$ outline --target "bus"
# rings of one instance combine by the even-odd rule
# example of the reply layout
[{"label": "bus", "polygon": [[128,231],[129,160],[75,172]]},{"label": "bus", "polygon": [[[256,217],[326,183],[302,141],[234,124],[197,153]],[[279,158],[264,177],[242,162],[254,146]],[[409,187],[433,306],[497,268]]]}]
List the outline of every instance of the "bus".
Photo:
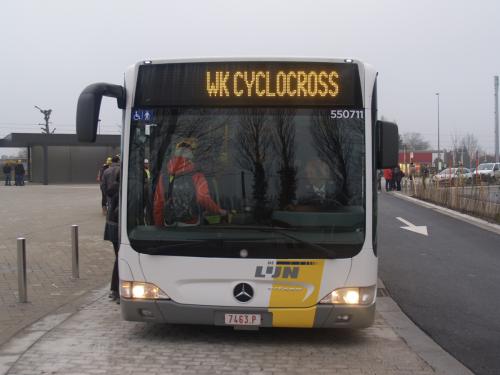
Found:
[{"label": "bus", "polygon": [[237,329],[256,329],[260,327],[337,328],[362,328],[370,326],[374,319],[377,284],[377,169],[395,167],[397,163],[398,137],[397,124],[377,120],[377,72],[369,65],[353,59],[251,58],[144,60],[126,70],[123,85],[95,83],[82,90],[77,107],[77,137],[82,142],[95,142],[102,96],[115,98],[123,116],[118,265],[122,318],[132,321],[231,326]]}]

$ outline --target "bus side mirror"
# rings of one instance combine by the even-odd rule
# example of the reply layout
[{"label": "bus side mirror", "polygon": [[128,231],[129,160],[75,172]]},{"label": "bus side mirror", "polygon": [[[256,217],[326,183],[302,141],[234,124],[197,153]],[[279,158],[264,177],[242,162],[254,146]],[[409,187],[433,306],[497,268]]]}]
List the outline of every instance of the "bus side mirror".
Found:
[{"label": "bus side mirror", "polygon": [[375,152],[377,169],[393,168],[398,165],[399,147],[399,137],[397,124],[383,121],[377,121],[376,124],[376,143],[375,141],[376,148]]},{"label": "bus side mirror", "polygon": [[125,91],[122,86],[104,83],[96,83],[88,86],[83,90],[78,99],[76,119],[76,128],[78,141],[83,142],[95,142],[97,132],[98,120],[101,102],[103,96],[113,97],[117,99],[118,108],[125,109]]}]

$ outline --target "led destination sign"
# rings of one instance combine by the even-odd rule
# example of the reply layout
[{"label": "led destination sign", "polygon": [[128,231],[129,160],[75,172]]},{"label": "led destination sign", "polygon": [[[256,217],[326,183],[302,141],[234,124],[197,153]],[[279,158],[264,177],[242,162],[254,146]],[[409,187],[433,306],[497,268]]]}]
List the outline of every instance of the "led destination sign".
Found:
[{"label": "led destination sign", "polygon": [[238,71],[234,72],[228,71],[212,71],[208,70],[206,73],[206,90],[209,97],[229,97],[233,96],[240,97],[250,97],[254,96],[263,97],[296,97],[314,97],[318,96],[323,97],[327,96],[334,97],[338,96],[339,92],[339,75],[336,70],[324,71],[285,71],[281,70],[274,74],[269,71]]},{"label": "led destination sign", "polygon": [[333,63],[261,62],[229,62],[227,63],[199,63],[144,65],[140,66],[136,93],[135,106],[247,106],[336,106],[362,108],[360,80],[357,65],[353,64]]}]

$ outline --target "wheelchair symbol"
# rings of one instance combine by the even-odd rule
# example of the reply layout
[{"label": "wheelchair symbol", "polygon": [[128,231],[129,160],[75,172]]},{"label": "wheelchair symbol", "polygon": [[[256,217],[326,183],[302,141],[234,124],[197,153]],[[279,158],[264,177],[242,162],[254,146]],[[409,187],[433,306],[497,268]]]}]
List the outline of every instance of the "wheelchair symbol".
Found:
[{"label": "wheelchair symbol", "polygon": [[137,110],[135,111],[134,112],[132,118],[135,121],[139,121],[143,119],[143,115],[142,111]]}]

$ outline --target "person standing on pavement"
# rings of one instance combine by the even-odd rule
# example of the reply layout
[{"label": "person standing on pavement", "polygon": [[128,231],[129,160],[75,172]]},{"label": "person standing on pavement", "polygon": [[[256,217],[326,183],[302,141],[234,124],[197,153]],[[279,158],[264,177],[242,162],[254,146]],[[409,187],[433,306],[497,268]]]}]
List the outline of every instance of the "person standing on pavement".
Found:
[{"label": "person standing on pavement", "polygon": [[381,191],[381,180],[383,176],[383,172],[381,170],[377,170],[377,190],[380,191]]},{"label": "person standing on pavement", "polygon": [[11,165],[7,162],[6,162],[3,167],[3,171],[5,178],[5,186],[11,186],[11,173],[12,169]]},{"label": "person standing on pavement", "polygon": [[400,166],[398,166],[394,168],[393,173],[393,179],[395,184],[395,188],[397,191],[401,191],[401,181],[404,176],[404,174],[399,167]]},{"label": "person standing on pavement", "polygon": [[422,183],[424,190],[426,187],[426,180],[429,176],[429,169],[425,163],[422,167]]},{"label": "person standing on pavement", "polygon": [[24,182],[25,170],[21,160],[18,160],[18,162],[15,166],[14,168],[15,172],[15,185],[18,186],[24,186]]},{"label": "person standing on pavement", "polygon": [[388,168],[386,169],[384,169],[384,173],[385,185],[386,191],[388,191],[392,190],[392,182],[393,176],[392,169]]},{"label": "person standing on pavement", "polygon": [[[97,182],[101,182],[103,177],[104,171],[109,168],[109,167],[112,163],[112,158],[108,157],[106,161],[101,167],[98,172],[97,177]],[[103,186],[102,184],[100,185],[101,189],[101,198],[102,214],[105,215],[107,214],[107,199],[104,191],[103,190]]]},{"label": "person standing on pavement", "polygon": [[410,188],[413,189],[414,185],[414,180],[416,173],[416,168],[413,162],[411,162],[409,168],[409,172]]},{"label": "person standing on pavement", "polygon": [[119,208],[120,173],[120,160],[119,156],[113,156],[111,165],[104,171],[101,181],[101,186],[106,196],[107,202],[107,211],[104,235],[104,240],[110,241],[112,243],[115,254],[115,260],[112,273],[110,292],[109,298],[119,303],[119,291],[118,268],[119,234],[118,228]]}]

